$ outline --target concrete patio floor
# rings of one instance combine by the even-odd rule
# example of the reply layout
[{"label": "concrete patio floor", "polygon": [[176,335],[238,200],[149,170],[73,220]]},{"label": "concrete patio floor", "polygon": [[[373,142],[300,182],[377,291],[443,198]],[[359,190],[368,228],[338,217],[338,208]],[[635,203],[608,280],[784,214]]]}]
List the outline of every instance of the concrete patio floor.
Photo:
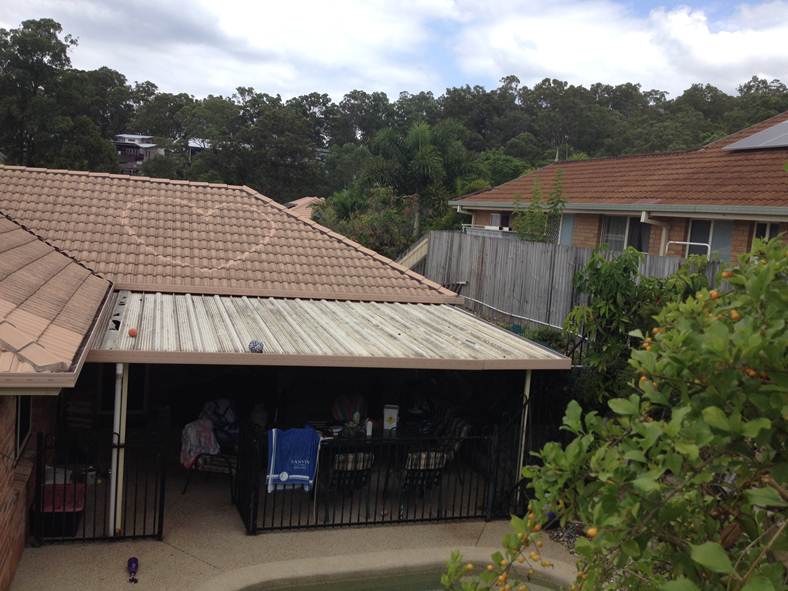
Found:
[{"label": "concrete patio floor", "polygon": [[[53,589],[61,591],[107,591],[130,588],[125,574],[128,557],[135,556],[140,560],[139,583],[133,587],[137,591],[156,590],[189,591],[229,571],[259,564],[322,557],[337,557],[337,561],[353,561],[352,556],[371,552],[443,548],[447,559],[452,548],[470,547],[495,549],[508,529],[507,522],[463,522],[308,530],[246,535],[235,507],[229,501],[228,485],[222,477],[214,476],[210,481],[195,477],[186,495],[180,495],[181,479],[173,477],[168,485],[164,541],[148,540],[57,544],[34,548],[26,548],[10,591],[39,591]],[[567,551],[544,536],[543,556],[554,561],[573,564],[574,560]]]}]

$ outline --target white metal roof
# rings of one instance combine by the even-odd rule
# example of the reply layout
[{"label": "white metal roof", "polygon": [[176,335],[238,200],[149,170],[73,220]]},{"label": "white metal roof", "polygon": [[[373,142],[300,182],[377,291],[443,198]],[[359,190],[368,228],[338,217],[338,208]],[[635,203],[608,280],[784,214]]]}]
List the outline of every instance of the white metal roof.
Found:
[{"label": "white metal roof", "polygon": [[[481,320],[458,308],[443,304],[416,304],[265,298],[119,291],[115,296],[114,309],[108,325],[88,356],[88,361],[104,362],[365,367],[391,367],[447,369],[569,369],[571,360],[562,355]],[[249,344],[253,339],[264,343],[264,353],[249,353]],[[136,328],[136,338],[129,335],[130,328]]]}]

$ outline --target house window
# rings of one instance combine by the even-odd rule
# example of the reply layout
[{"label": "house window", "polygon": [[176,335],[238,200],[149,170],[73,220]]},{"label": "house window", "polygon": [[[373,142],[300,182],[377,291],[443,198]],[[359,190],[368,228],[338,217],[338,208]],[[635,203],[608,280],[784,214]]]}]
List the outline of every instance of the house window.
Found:
[{"label": "house window", "polygon": [[641,252],[647,252],[650,238],[650,225],[641,223],[639,219],[635,217],[610,216],[604,218],[601,243],[607,244],[610,249],[616,251],[622,251],[626,247],[632,247]]},{"label": "house window", "polygon": [[687,245],[686,256],[697,255],[709,255],[713,231],[713,222],[709,220],[699,220],[691,219],[690,223],[687,242],[691,243]]},{"label": "house window", "polygon": [[16,396],[16,458],[20,456],[30,436],[32,419],[32,396]]},{"label": "house window", "polygon": [[497,227],[501,229],[510,227],[510,215],[512,214],[508,213],[491,213],[490,218],[490,225]]},{"label": "house window", "polygon": [[626,243],[628,247],[632,247],[641,252],[647,253],[649,249],[650,233],[652,227],[648,224],[642,223],[638,218],[630,217],[628,223],[628,230]]},{"label": "house window", "polygon": [[754,238],[769,240],[777,236],[780,232],[780,224],[776,223],[756,222],[754,230]]}]

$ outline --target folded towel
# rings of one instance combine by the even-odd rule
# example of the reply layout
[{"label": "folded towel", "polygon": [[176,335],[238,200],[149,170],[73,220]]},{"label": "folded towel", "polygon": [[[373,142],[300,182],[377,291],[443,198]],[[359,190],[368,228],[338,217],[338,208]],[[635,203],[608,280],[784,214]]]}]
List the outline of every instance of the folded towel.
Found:
[{"label": "folded towel", "polygon": [[268,446],[269,452],[267,478],[267,488],[269,493],[280,489],[301,487],[306,491],[310,491],[314,483],[317,467],[320,436],[314,428],[310,427],[286,430],[274,429],[268,431]]}]

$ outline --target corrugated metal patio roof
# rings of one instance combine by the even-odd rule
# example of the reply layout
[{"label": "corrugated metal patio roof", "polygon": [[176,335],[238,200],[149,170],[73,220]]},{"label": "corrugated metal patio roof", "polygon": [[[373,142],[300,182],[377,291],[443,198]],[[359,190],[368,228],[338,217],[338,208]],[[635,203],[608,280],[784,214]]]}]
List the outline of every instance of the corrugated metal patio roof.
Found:
[{"label": "corrugated metal patio roof", "polygon": [[[292,299],[256,297],[133,292],[122,290],[115,295],[114,309],[108,325],[88,356],[88,361],[142,363],[367,367],[481,370],[488,369],[568,369],[571,361],[562,355],[481,320],[451,305]],[[263,353],[248,352],[251,340],[260,340],[266,345]],[[138,330],[136,338],[128,335],[131,328]]]}]

